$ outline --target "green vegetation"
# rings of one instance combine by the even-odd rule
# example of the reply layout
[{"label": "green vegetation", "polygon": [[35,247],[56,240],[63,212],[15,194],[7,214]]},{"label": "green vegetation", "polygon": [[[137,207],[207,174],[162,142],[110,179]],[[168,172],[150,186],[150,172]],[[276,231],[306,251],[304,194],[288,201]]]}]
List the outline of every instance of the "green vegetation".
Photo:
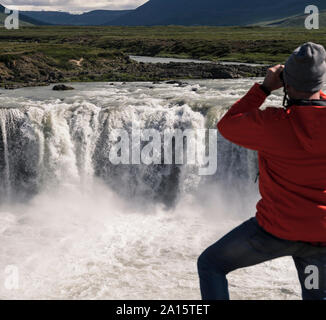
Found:
[{"label": "green vegetation", "polygon": [[180,27],[176,26],[160,27],[63,27],[25,27],[18,30],[0,30],[0,54],[16,51],[33,52],[41,52],[54,58],[70,59],[82,56],[95,56],[113,51],[129,54],[169,57],[181,57],[230,61],[241,61],[263,63],[269,63],[282,62],[295,47],[306,41],[314,41],[326,45],[325,29],[315,30],[306,30],[302,28],[238,27]]},{"label": "green vegetation", "polygon": [[[283,63],[291,52],[302,43],[312,41],[326,45],[325,27],[318,30],[307,30],[303,28],[240,27],[186,27],[178,26],[156,27],[83,27],[43,26],[41,27],[23,27],[18,30],[7,30],[0,27],[0,80],[13,81],[35,79],[40,74],[54,73],[54,79],[58,80],[58,74],[69,80],[82,80],[86,81],[126,79],[126,81],[136,79],[152,79],[154,76],[146,76],[139,71],[136,76],[127,64],[132,64],[128,58],[129,54],[151,56],[191,58],[215,61],[233,61],[270,64]],[[80,59],[84,59],[80,67],[76,64]],[[37,70],[33,70],[33,66],[37,66]],[[19,76],[23,73],[24,77]]]}]

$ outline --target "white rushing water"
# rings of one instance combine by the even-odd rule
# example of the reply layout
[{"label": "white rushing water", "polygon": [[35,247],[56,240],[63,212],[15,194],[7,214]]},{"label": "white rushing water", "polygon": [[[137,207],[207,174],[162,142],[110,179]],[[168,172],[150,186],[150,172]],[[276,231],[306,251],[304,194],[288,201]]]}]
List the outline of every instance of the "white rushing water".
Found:
[{"label": "white rushing water", "polygon": [[[200,299],[199,285],[196,267],[197,258],[204,249],[240,223],[255,214],[255,206],[259,196],[255,179],[257,171],[256,153],[232,145],[218,135],[218,169],[214,176],[199,176],[193,166],[135,165],[113,165],[109,161],[110,142],[107,135],[114,129],[122,128],[128,131],[135,123],[142,128],[154,128],[161,131],[172,128],[189,129],[213,128],[229,106],[246,93],[255,80],[232,80],[188,81],[187,85],[139,83],[96,83],[72,84],[77,90],[65,92],[53,92],[50,87],[20,89],[11,91],[0,91],[0,299]],[[289,258],[283,258],[234,272],[229,275],[231,299],[300,299],[300,292],[293,261]],[[270,96],[269,104],[276,105],[282,100],[279,94]]]}]

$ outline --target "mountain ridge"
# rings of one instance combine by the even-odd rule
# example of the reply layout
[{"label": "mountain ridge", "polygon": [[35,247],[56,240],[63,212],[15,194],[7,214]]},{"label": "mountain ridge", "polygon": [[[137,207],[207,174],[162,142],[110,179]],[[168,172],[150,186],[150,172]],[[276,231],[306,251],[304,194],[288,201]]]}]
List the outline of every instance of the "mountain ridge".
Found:
[{"label": "mountain ridge", "polygon": [[[261,26],[266,27],[264,26],[275,27],[292,27],[303,26],[307,15],[300,14],[302,15],[297,15],[280,19],[279,19],[272,21],[263,22],[256,24],[252,25],[255,26]],[[320,10],[319,22],[319,26],[322,27],[326,27],[326,10],[322,10],[321,12]]]},{"label": "mountain ridge", "polygon": [[[201,0],[200,2],[196,0],[150,0],[133,11],[107,24],[118,25],[135,26],[140,25],[144,26],[163,25],[200,25],[223,26],[239,26],[280,19],[304,13],[305,7],[311,4],[309,0],[253,0],[249,1],[237,0]],[[326,2],[323,0],[315,0],[314,3],[321,9],[326,9]]]},{"label": "mountain ridge", "polygon": [[92,10],[94,11],[85,12],[81,14],[72,14],[68,12],[50,11],[22,11],[22,14],[36,20],[40,21],[45,24],[57,25],[61,25],[84,26],[91,25],[98,26],[106,24],[113,20],[118,18],[123,15],[131,12],[133,10]]},{"label": "mountain ridge", "polygon": [[[36,19],[29,17],[25,15],[21,12],[19,12],[19,16],[20,24],[24,26],[29,25],[43,25],[45,24]],[[0,20],[2,24],[8,15],[4,13],[6,12],[5,11],[6,7],[0,4]]]},{"label": "mountain ridge", "polygon": [[[35,25],[56,25],[79,26],[150,26],[161,25],[206,26],[248,26],[252,25],[273,26],[296,26],[303,25],[305,17],[304,13],[306,6],[311,4],[309,0],[251,0],[246,2],[241,0],[150,0],[145,3],[134,10],[95,10],[78,14],[72,14],[68,12],[54,11],[20,11],[20,21],[25,23]],[[321,11],[326,10],[326,0],[314,0],[314,5],[317,5]],[[0,14],[2,9],[4,7],[0,5]],[[4,14],[1,19],[5,19]]]}]

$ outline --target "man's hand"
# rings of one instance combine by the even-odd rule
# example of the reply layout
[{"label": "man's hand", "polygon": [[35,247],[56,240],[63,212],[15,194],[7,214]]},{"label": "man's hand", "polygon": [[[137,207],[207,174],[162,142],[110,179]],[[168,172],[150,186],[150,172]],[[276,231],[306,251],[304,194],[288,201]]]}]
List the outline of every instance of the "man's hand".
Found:
[{"label": "man's hand", "polygon": [[269,68],[267,74],[263,83],[263,86],[271,92],[275,90],[279,89],[283,87],[283,83],[280,77],[281,72],[284,70],[284,65],[276,65],[276,66]]}]

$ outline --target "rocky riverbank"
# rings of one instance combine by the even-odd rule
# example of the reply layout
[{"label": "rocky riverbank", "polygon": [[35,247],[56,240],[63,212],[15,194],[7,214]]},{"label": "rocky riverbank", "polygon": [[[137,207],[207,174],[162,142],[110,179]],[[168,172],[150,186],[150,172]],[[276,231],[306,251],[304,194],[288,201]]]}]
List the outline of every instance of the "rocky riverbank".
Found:
[{"label": "rocky riverbank", "polygon": [[215,63],[209,64],[187,63],[159,63],[155,64],[138,62],[133,61],[127,56],[122,54],[114,57],[99,57],[96,59],[88,59],[83,57],[79,60],[70,60],[64,64],[60,64],[40,52],[33,55],[19,55],[11,57],[8,61],[0,61],[0,76],[1,86],[8,89],[12,89],[29,86],[38,86],[61,82],[90,81],[160,81],[184,79],[229,79],[249,77],[259,77],[265,75],[267,67],[259,66],[235,65],[223,65]]}]

